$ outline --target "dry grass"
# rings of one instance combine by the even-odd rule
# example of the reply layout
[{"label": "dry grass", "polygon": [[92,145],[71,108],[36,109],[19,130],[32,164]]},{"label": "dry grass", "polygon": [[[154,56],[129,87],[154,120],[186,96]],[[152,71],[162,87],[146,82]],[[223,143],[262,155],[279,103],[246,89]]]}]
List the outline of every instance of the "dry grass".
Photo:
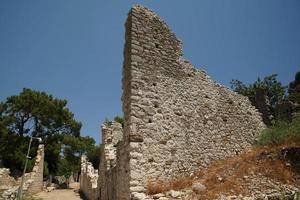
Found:
[{"label": "dry grass", "polygon": [[149,194],[151,195],[159,193],[163,193],[168,191],[172,189],[177,191],[191,186],[192,185],[194,180],[193,177],[178,177],[174,178],[170,179],[172,180],[164,181],[148,181],[147,187],[148,193]]},{"label": "dry grass", "polygon": [[208,188],[202,196],[205,199],[211,199],[215,198],[218,194],[222,193],[235,194],[242,194],[246,195],[249,194],[247,186],[247,177],[250,177],[254,175],[260,176],[264,176],[279,182],[286,184],[300,185],[300,180],[295,179],[295,175],[292,171],[280,157],[279,153],[283,146],[278,147],[264,148],[256,148],[251,151],[241,155],[232,158],[227,160],[221,161],[215,163],[205,171],[205,175],[201,177],[202,182]]},{"label": "dry grass", "polygon": [[248,177],[259,176],[263,176],[285,184],[291,184],[300,186],[300,182],[299,178],[294,178],[296,177],[294,173],[281,157],[280,153],[283,148],[294,146],[300,146],[300,143],[297,144],[289,142],[289,143],[278,146],[255,148],[248,152],[231,158],[213,163],[209,168],[198,172],[194,177],[180,177],[174,178],[168,181],[161,181],[157,182],[151,181],[148,182],[148,193],[150,194],[163,193],[172,189],[175,190],[180,190],[191,187],[193,182],[200,181],[207,187],[206,191],[197,198],[202,199],[214,199],[219,194],[242,194],[246,195],[249,194],[247,186]]}]

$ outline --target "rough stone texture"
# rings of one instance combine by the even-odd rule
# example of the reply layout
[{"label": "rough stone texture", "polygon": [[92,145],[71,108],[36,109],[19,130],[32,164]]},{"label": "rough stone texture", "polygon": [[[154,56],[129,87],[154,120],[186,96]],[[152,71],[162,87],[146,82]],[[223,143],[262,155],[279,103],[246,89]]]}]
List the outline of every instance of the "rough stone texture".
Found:
[{"label": "rough stone texture", "polygon": [[18,186],[13,186],[15,187],[12,187],[4,191],[0,198],[0,200],[15,200],[17,197],[18,190]]},{"label": "rough stone texture", "polygon": [[247,98],[232,91],[216,83],[203,71],[195,69],[189,62],[182,58],[182,52],[181,43],[162,20],[155,14],[146,8],[139,6],[134,6],[129,13],[126,25],[126,40],[124,54],[123,83],[123,108],[125,119],[124,140],[119,147],[122,151],[120,166],[124,171],[118,170],[118,176],[123,178],[119,180],[123,187],[117,194],[117,199],[141,199],[142,194],[147,191],[147,181],[165,180],[177,175],[189,174],[202,167],[207,167],[212,161],[225,158],[239,153],[250,147],[255,138],[264,127],[261,116],[257,110],[253,107]]},{"label": "rough stone texture", "polygon": [[81,191],[87,199],[92,200],[96,200],[97,198],[98,179],[99,175],[98,174],[98,170],[95,170],[92,164],[93,163],[88,162],[86,156],[82,156],[81,159],[81,165],[80,184],[80,189]]},{"label": "rough stone texture", "polygon": [[16,184],[16,180],[12,177],[10,175],[10,170],[7,168],[0,168],[0,191],[3,190],[9,189],[12,186]]},{"label": "rough stone texture", "polygon": [[[165,180],[176,176],[189,175],[200,168],[205,168],[213,161],[226,158],[237,154],[250,147],[256,137],[265,126],[260,113],[253,107],[247,97],[242,96],[215,82],[203,71],[195,69],[192,64],[182,58],[182,52],[181,43],[162,20],[150,10],[141,6],[135,6],[130,10],[125,26],[126,27],[123,70],[123,94],[122,98],[125,124],[123,129],[119,123],[107,123],[102,126],[102,137],[101,160],[99,169],[98,192],[97,196],[102,200],[125,200],[154,199],[147,195],[147,182],[152,181]],[[178,197],[182,194],[174,191],[169,195]],[[162,196],[157,199],[169,199]]]},{"label": "rough stone texture", "polygon": [[44,145],[40,144],[37,151],[37,154],[34,167],[33,168],[32,172],[28,173],[25,174],[25,178],[24,185],[23,190],[24,188],[24,194],[34,194],[42,191],[43,189],[43,179],[44,161]]},{"label": "rough stone texture", "polygon": [[253,180],[249,181],[249,188],[251,192],[251,196],[237,195],[226,195],[224,194],[219,196],[218,200],[279,200],[283,199],[290,200],[296,200],[300,199],[300,190],[296,187],[291,185],[287,185],[280,183],[274,181],[266,177],[260,177],[262,176],[253,179]]},{"label": "rough stone texture", "polygon": [[[23,194],[26,195],[30,195],[35,194],[42,191],[43,189],[43,180],[44,158],[44,145],[40,144],[38,148],[34,167],[33,168],[32,172],[28,173],[25,174],[25,176],[23,188]],[[11,177],[7,177],[9,173],[9,170],[5,169],[0,169],[0,182],[6,183],[5,182],[7,181],[7,185],[10,184],[7,190],[3,191],[2,198],[6,200],[12,200],[16,199],[16,197],[21,181],[22,176],[16,181],[11,181],[14,179]]]},{"label": "rough stone texture", "polygon": [[192,188],[193,191],[197,194],[199,194],[207,189],[203,184],[199,183],[195,182],[197,183],[193,183]]},{"label": "rough stone texture", "polygon": [[110,123],[104,123],[102,126],[102,142],[100,160],[99,171],[100,169],[98,184],[99,182],[98,194],[99,199],[116,199],[117,177],[117,149],[118,143],[122,140],[123,136],[123,130],[121,124],[116,122],[112,122]]}]

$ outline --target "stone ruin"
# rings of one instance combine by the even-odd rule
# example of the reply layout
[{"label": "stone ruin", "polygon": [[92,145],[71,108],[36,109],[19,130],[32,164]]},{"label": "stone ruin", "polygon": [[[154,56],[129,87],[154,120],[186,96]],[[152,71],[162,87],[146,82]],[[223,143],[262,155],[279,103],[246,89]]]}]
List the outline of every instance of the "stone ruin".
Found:
[{"label": "stone ruin", "polygon": [[[43,189],[43,181],[44,159],[44,145],[40,144],[38,147],[37,153],[34,166],[31,172],[30,173],[26,173],[25,176],[23,187],[23,194],[28,195],[30,195],[35,194],[42,191]],[[22,177],[21,177],[17,180],[9,176],[9,170],[4,168],[0,169],[0,188],[5,189],[5,190],[2,195],[2,198],[6,200],[14,200],[16,197],[21,181]]]},{"label": "stone ruin", "polygon": [[102,199],[116,199],[115,195],[116,193],[116,178],[117,146],[120,141],[122,141],[123,136],[123,132],[122,125],[116,122],[107,122],[102,125],[102,143],[100,151],[100,159],[101,161],[99,165],[99,179],[98,176],[98,170],[93,169],[92,163],[88,162],[86,156],[82,156],[81,163],[80,188],[81,192],[90,200],[96,200],[101,196]]},{"label": "stone ruin", "polygon": [[32,172],[28,173],[25,174],[24,190],[24,194],[34,194],[42,191],[43,189],[43,179],[44,161],[44,145],[39,145],[37,152],[37,154],[34,167],[33,168]]},{"label": "stone ruin", "polygon": [[87,199],[96,199],[98,193],[98,189],[97,184],[99,175],[98,174],[98,170],[95,170],[92,164],[87,159],[85,155],[84,154],[81,158],[81,165],[80,184],[80,189],[81,191]]},{"label": "stone ruin", "polygon": [[0,168],[0,191],[6,190],[10,188],[10,186],[18,184],[17,183],[17,182],[14,178],[10,176],[10,169],[6,168]]},{"label": "stone ruin", "polygon": [[249,148],[264,127],[261,115],[251,104],[247,97],[238,94],[212,80],[204,71],[196,69],[191,63],[183,58],[181,43],[167,25],[153,12],[143,6],[134,6],[130,11],[125,26],[126,30],[125,41],[123,71],[123,94],[122,99],[125,124],[123,130],[121,125],[116,123],[102,125],[102,143],[101,160],[99,171],[98,191],[97,198],[103,200],[153,199],[147,195],[147,186],[150,182],[165,181],[178,176],[189,175],[206,167],[215,160],[223,159],[240,153]]},{"label": "stone ruin", "polygon": [[99,182],[98,180],[99,188],[99,192],[98,196],[102,199],[116,199],[117,183],[117,169],[116,164],[117,166],[117,147],[119,143],[123,138],[123,133],[122,124],[115,122],[110,123],[104,123],[102,126],[102,146],[100,151],[101,153],[100,157],[99,174]]}]

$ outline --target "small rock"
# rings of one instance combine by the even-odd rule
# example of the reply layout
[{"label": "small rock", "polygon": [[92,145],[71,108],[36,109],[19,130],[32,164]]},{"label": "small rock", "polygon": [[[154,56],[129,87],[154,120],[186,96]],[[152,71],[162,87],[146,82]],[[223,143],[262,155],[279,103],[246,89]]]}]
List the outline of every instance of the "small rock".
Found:
[{"label": "small rock", "polygon": [[50,192],[56,188],[53,186],[49,186],[51,187],[47,187],[46,190],[48,192]]},{"label": "small rock", "polygon": [[159,200],[170,200],[166,197],[160,197]]},{"label": "small rock", "polygon": [[140,186],[134,186],[136,187],[132,187],[129,189],[133,192],[144,192],[145,191],[144,187]]},{"label": "small rock", "polygon": [[220,182],[223,182],[225,180],[223,178],[219,176],[218,178],[217,176],[217,180]]},{"label": "small rock", "polygon": [[154,195],[153,196],[154,199],[158,199],[165,196],[163,193],[159,193]]},{"label": "small rock", "polygon": [[143,62],[143,59],[139,56],[135,55],[131,55],[131,60],[134,62],[138,62],[139,63]]},{"label": "small rock", "polygon": [[221,195],[219,198],[219,200],[228,200],[228,199],[225,195]]},{"label": "small rock", "polygon": [[182,194],[182,192],[172,190],[168,193],[171,197],[176,198],[177,198],[181,196]]},{"label": "small rock", "polygon": [[193,190],[189,189],[185,189],[187,190],[184,190],[184,194],[188,195],[193,193]]},{"label": "small rock", "polygon": [[197,194],[199,194],[204,191],[206,190],[206,186],[205,186],[202,184],[198,182],[199,183],[194,183],[192,186],[192,190]]},{"label": "small rock", "polygon": [[146,195],[143,193],[133,193],[133,198],[131,199],[136,200],[142,200],[146,199]]}]

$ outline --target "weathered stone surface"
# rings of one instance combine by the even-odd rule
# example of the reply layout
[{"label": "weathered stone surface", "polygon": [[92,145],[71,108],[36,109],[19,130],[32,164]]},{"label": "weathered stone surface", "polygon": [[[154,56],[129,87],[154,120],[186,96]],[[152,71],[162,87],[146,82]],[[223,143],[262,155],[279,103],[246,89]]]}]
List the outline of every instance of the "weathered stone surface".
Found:
[{"label": "weathered stone surface", "polygon": [[88,200],[95,200],[97,199],[98,189],[98,179],[99,177],[98,170],[95,170],[92,164],[88,161],[86,156],[84,154],[81,158],[81,165],[80,184],[80,190]]},{"label": "weathered stone surface", "polygon": [[51,192],[52,190],[57,189],[53,186],[49,186],[51,187],[47,187],[46,190],[47,192]]},{"label": "weathered stone surface", "polygon": [[[256,137],[264,127],[260,113],[252,106],[248,99],[215,82],[203,71],[195,69],[193,65],[182,57],[181,43],[165,23],[154,13],[148,9],[141,6],[135,6],[130,11],[125,25],[126,29],[124,55],[123,78],[123,94],[122,98],[125,124],[123,128],[115,123],[102,125],[102,137],[101,162],[99,167],[98,196],[101,200],[112,199],[124,200],[135,199],[154,199],[146,194],[148,180],[166,180],[178,175],[188,175],[201,168],[205,168],[212,162],[219,159],[224,159],[239,153],[250,147]],[[174,191],[171,196],[176,199],[179,194]],[[169,199],[162,195],[159,199]]]},{"label": "weathered stone surface", "polygon": [[67,189],[68,187],[68,179],[64,176],[54,176],[53,178],[53,182],[56,186],[56,188],[61,189]]},{"label": "weathered stone surface", "polygon": [[[138,186],[146,188],[148,180],[165,180],[178,175],[189,174],[198,169],[207,167],[213,160],[223,159],[239,153],[250,147],[255,138],[264,127],[260,113],[254,108],[246,97],[242,96],[215,82],[203,71],[195,69],[190,62],[181,57],[182,53],[181,43],[165,23],[154,13],[148,9],[141,6],[134,6],[129,13],[126,25],[126,40],[124,54],[123,83],[123,108],[125,120],[124,140],[119,148],[123,148],[124,155],[129,159],[126,163],[120,162],[120,167],[128,169],[118,175],[125,178],[121,180],[124,189],[117,191],[118,199],[129,199],[133,192],[130,184],[134,182],[134,189]],[[133,149],[131,143],[135,145]]]},{"label": "weathered stone surface", "polygon": [[0,168],[0,190],[4,190],[8,189],[12,186],[16,184],[16,180],[12,177],[10,175],[10,170],[7,168]]},{"label": "weathered stone surface", "polygon": [[162,197],[165,197],[165,194],[161,193],[157,193],[159,194],[156,194],[152,196],[154,199],[158,199]]},{"label": "weathered stone surface", "polygon": [[197,194],[199,194],[204,191],[206,190],[206,188],[203,184],[199,183],[194,183],[192,186],[192,190]]},{"label": "weathered stone surface", "polygon": [[[36,194],[37,193],[42,191],[43,189],[43,181],[44,159],[44,145],[40,144],[38,147],[37,154],[35,160],[35,164],[32,171],[33,172],[27,173],[25,175],[23,187],[23,194],[28,195]],[[8,177],[9,175],[9,170],[7,169],[0,169],[0,182],[3,181],[7,181],[6,184],[8,187],[4,189],[8,189],[7,190],[3,192],[2,197],[6,200],[12,200],[16,199],[16,196],[18,192],[19,186],[21,182],[21,177],[16,181],[12,181],[13,179],[12,177]]]},{"label": "weathered stone surface", "polygon": [[25,174],[25,180],[23,188],[24,192],[24,194],[29,195],[35,194],[39,192],[43,191],[43,181],[44,161],[44,145],[42,144],[41,143],[38,147],[37,154],[34,167],[33,166],[32,172],[28,173]]},{"label": "weathered stone surface", "polygon": [[4,200],[15,200],[17,197],[18,189],[17,185],[16,187],[13,187],[3,192],[2,197]]},{"label": "weathered stone surface", "polygon": [[168,192],[168,196],[169,195],[173,198],[179,198],[185,193],[178,191],[171,190]]},{"label": "weathered stone surface", "polygon": [[118,176],[119,170],[126,170],[124,169],[118,169],[117,165],[117,161],[122,162],[118,158],[119,151],[117,153],[117,148],[119,144],[123,139],[123,129],[121,124],[116,122],[106,123],[102,125],[102,142],[100,160],[101,160],[99,168],[98,191],[97,195],[101,200],[108,199],[117,199],[117,188],[122,187],[117,184],[119,184],[118,179],[124,178]]}]

